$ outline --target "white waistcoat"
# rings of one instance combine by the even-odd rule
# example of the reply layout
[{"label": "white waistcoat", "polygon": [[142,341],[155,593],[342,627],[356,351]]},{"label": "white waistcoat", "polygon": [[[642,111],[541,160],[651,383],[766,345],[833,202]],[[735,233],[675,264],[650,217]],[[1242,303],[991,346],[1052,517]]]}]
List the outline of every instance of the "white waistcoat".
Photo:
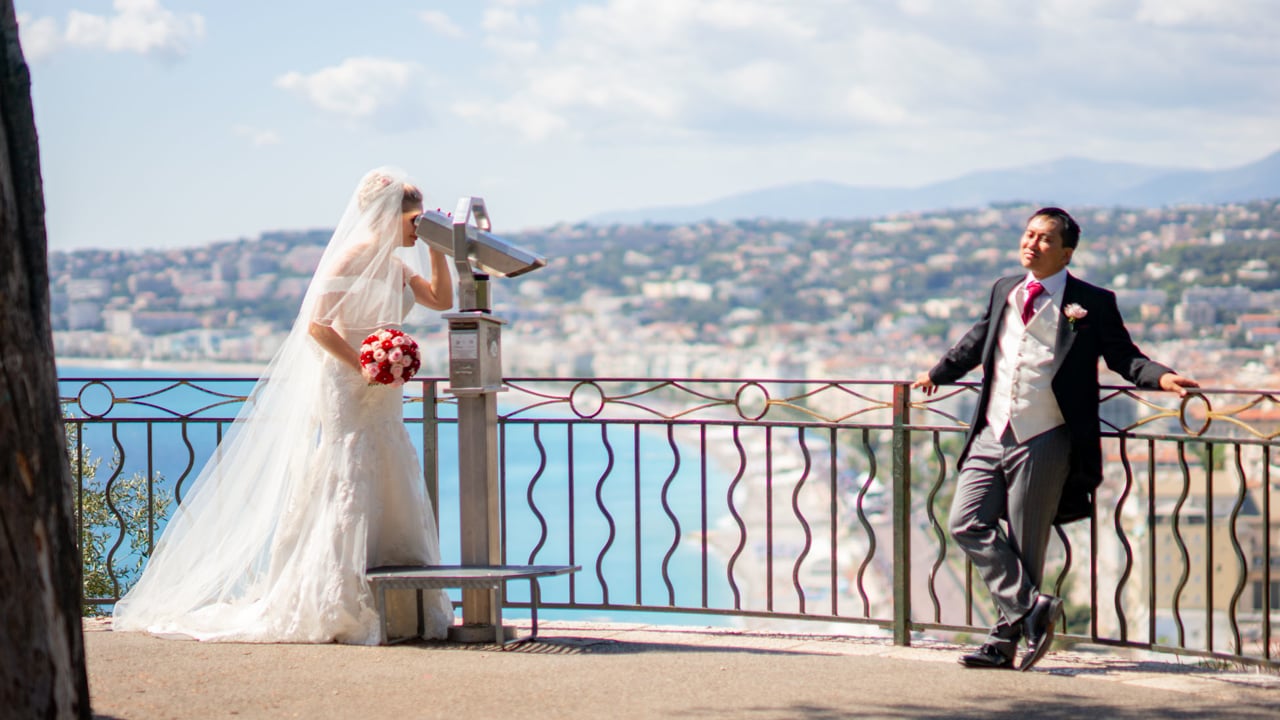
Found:
[{"label": "white waistcoat", "polygon": [[1016,290],[1010,295],[996,349],[995,365],[986,417],[988,423],[997,436],[1002,435],[1007,424],[1019,443],[1065,423],[1051,386],[1053,361],[1059,319],[1058,304],[1053,298],[1043,296],[1035,313],[1025,328],[1020,319],[1020,292]]}]

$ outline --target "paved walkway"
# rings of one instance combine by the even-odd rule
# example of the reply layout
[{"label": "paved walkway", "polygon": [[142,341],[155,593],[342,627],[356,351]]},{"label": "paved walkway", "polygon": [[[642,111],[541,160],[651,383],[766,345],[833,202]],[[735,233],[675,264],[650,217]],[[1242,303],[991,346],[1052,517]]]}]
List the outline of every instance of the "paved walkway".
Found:
[{"label": "paved walkway", "polygon": [[1189,658],[1132,659],[1107,650],[1052,652],[1030,673],[967,670],[955,663],[959,647],[931,642],[900,649],[882,639],[749,633],[722,629],[543,621],[540,640],[505,652],[490,645],[410,644],[386,647],[224,644],[158,638],[138,633],[112,633],[106,621],[87,621],[85,634],[93,709],[97,718],[506,718],[796,718],[818,720],[841,718],[961,718],[1030,719],[1243,718],[1274,720],[1280,716],[1280,675],[1246,668],[1214,669]]}]

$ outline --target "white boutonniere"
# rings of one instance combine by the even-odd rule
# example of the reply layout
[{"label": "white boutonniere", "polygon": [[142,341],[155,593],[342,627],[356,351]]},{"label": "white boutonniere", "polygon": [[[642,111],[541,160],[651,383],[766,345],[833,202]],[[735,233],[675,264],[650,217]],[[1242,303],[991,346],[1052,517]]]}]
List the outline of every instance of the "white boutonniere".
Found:
[{"label": "white boutonniere", "polygon": [[1063,311],[1074,330],[1076,321],[1082,319],[1087,316],[1088,311],[1080,305],[1076,303],[1071,303],[1066,306]]}]

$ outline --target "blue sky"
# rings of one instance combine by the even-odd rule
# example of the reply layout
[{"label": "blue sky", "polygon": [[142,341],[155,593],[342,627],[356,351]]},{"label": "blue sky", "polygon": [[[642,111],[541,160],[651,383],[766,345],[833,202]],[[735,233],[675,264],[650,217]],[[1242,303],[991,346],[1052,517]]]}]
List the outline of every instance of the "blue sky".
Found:
[{"label": "blue sky", "polygon": [[617,209],[691,203],[789,182],[823,180],[874,186],[918,186],[976,170],[1024,165],[1070,156],[1181,167],[1225,168],[1256,160],[1280,148],[1280,3],[1263,0],[400,0],[208,0],[16,0],[40,140],[51,249],[181,247],[258,235],[261,231],[332,227],[361,173],[380,164],[403,166],[423,187],[430,205],[451,208],[461,195],[485,196],[497,231],[530,229]]}]

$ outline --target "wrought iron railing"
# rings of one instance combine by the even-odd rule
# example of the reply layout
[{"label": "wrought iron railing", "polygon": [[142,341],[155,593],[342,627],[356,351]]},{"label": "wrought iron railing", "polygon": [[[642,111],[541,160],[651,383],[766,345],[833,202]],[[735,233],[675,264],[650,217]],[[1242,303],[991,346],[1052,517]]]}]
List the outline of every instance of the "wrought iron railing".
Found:
[{"label": "wrought iron railing", "polygon": [[[993,611],[980,582],[944,530],[957,454],[976,396],[974,385],[956,385],[928,399],[901,382],[713,379],[509,379],[499,405],[504,562],[581,564],[584,572],[546,584],[541,606],[581,616],[629,617],[636,613],[752,624],[803,621],[824,632],[855,625],[908,645],[914,633],[984,633]],[[1069,605],[1065,639],[1270,665],[1280,663],[1274,624],[1280,608],[1280,512],[1272,508],[1280,411],[1276,391],[1207,389],[1181,400],[1170,394],[1107,386],[1102,395],[1105,477],[1093,519],[1058,528],[1045,575]],[[253,382],[244,378],[70,378],[60,381],[75,458],[87,448],[117,456],[104,483],[74,462],[81,522],[96,491],[110,512],[98,538],[104,572],[85,602],[91,608],[109,608],[130,580],[161,525],[166,491],[178,502],[216,446]],[[456,416],[441,379],[412,382],[406,394],[406,420],[424,452],[424,476],[439,512],[444,557],[456,556]],[[515,609],[528,606],[514,589],[506,602]]]}]

